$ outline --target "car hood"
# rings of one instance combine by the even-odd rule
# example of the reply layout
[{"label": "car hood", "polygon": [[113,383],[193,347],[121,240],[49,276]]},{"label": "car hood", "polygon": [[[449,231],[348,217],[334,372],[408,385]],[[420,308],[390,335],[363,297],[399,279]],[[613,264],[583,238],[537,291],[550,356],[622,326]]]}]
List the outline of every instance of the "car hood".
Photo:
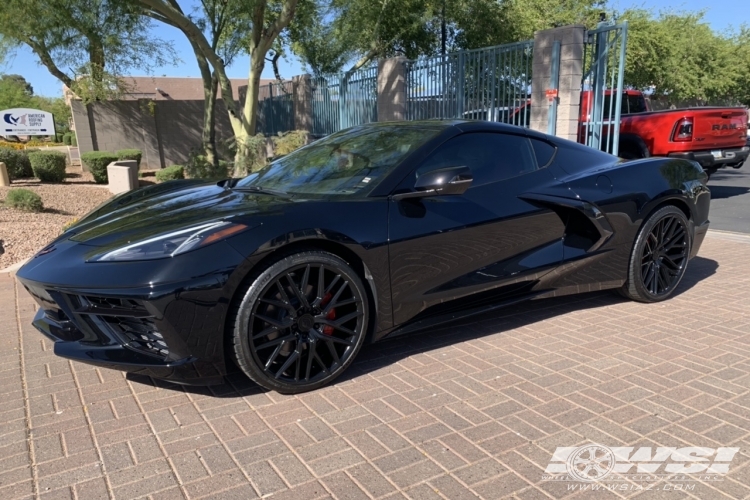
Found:
[{"label": "car hood", "polygon": [[144,188],[116,197],[95,210],[72,227],[63,237],[87,245],[112,247],[142,240],[171,231],[218,220],[243,220],[248,216],[279,211],[282,206],[291,202],[289,199],[263,194],[233,190],[220,185],[191,181],[175,181]]}]

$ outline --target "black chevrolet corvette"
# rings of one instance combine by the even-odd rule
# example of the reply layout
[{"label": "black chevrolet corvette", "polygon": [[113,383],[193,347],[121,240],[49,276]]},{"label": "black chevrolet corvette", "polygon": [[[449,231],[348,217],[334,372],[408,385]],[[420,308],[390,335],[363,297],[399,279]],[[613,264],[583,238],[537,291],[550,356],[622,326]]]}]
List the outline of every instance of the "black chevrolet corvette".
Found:
[{"label": "black chevrolet corvette", "polygon": [[294,152],[246,178],[210,183],[193,180],[167,182],[119,195],[78,222],[29,261],[16,275],[41,306],[33,324],[54,342],[55,353],[66,358],[186,384],[220,383],[232,361],[262,387],[285,393],[308,391],[329,383],[345,370],[364,344],[525,300],[614,288],[631,299],[652,303],[672,296],[707,232],[710,195],[701,166],[687,160],[656,158],[628,162],[575,143],[507,125],[459,120],[373,124],[344,130]]}]

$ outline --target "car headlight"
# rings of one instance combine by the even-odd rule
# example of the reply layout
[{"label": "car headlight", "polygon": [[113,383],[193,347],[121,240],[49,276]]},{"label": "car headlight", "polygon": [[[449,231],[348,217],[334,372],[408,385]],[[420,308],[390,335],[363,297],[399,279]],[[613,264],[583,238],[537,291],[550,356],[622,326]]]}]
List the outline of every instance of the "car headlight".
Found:
[{"label": "car headlight", "polygon": [[210,223],[170,232],[145,240],[133,243],[128,245],[93,257],[90,261],[99,262],[150,260],[172,257],[197,248],[203,247],[249,228],[246,225],[224,221]]}]

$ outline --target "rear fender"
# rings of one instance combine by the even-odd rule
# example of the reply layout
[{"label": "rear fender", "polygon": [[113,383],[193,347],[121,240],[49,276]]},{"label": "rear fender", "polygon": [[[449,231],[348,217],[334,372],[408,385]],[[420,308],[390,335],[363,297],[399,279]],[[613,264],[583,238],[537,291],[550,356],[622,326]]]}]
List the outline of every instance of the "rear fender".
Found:
[{"label": "rear fender", "polygon": [[639,225],[658,206],[673,199],[687,206],[690,218],[699,226],[707,220],[711,194],[705,184],[707,177],[704,171],[696,162],[665,158],[651,158],[613,164],[609,169],[595,171],[568,181],[571,190],[579,197],[597,206],[608,216],[614,213],[627,215],[631,223]]}]

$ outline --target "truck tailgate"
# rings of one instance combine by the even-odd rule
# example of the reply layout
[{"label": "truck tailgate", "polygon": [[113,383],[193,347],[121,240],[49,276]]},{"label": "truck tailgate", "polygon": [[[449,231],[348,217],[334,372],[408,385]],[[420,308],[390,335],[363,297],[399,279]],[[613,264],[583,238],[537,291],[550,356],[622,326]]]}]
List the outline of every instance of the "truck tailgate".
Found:
[{"label": "truck tailgate", "polygon": [[694,108],[690,110],[694,116],[694,126],[693,141],[702,149],[741,147],[745,145],[748,120],[747,110],[743,108]]}]

